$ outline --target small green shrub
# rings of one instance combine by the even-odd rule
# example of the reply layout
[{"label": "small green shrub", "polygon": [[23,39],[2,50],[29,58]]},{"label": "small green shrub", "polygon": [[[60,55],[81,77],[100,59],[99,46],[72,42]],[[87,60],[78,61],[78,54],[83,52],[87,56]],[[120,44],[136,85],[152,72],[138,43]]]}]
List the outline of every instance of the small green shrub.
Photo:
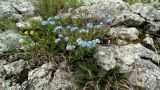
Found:
[{"label": "small green shrub", "polygon": [[61,17],[57,16],[53,17],[50,17],[46,20],[40,21],[42,22],[36,21],[31,22],[32,28],[25,31],[24,30],[24,34],[28,35],[33,41],[36,45],[36,49],[40,49],[43,48],[47,51],[54,53],[71,54],[74,56],[78,57],[82,57],[86,55],[90,52],[94,51],[94,49],[97,45],[101,43],[101,38],[105,35],[109,33],[109,28],[105,26],[106,25],[102,22],[92,19],[88,20],[84,20],[80,18],[74,17],[69,17],[65,19],[61,19]]},{"label": "small green shrub", "polygon": [[10,29],[15,28],[15,24],[14,21],[11,20],[7,18],[3,18],[5,19],[0,20],[0,28],[3,29]]},{"label": "small green shrub", "polygon": [[37,8],[37,13],[41,16],[45,18],[48,18],[46,17],[57,15],[57,13],[59,13],[63,11],[65,11],[69,8],[75,8],[81,6],[83,2],[82,1],[82,0],[77,1],[79,0],[35,0],[37,1],[33,1],[35,5]]},{"label": "small green shrub", "polygon": [[128,75],[124,73],[120,73],[120,68],[118,66],[111,70],[107,72],[107,71],[98,66],[96,62],[95,61],[91,59],[92,60],[90,60],[86,62],[77,62],[76,67],[77,65],[75,72],[76,72],[77,80],[78,84],[82,87],[83,87],[84,90],[124,90],[124,87],[125,89],[126,90],[130,89],[128,88],[122,86],[128,86],[127,83]]},{"label": "small green shrub", "polygon": [[[76,17],[77,16],[71,16],[67,18],[63,19],[65,18],[59,16],[49,17],[57,14],[59,10],[70,7],[74,5],[73,1],[70,6],[66,4],[66,0],[58,0],[54,2],[52,1],[54,0],[42,0],[42,1],[36,5],[43,5],[38,7],[40,11],[37,12],[44,17],[44,20],[40,21],[31,21],[31,28],[22,30],[21,34],[24,34],[28,36],[21,40],[23,46],[26,46],[25,45],[29,47],[29,52],[35,52],[35,54],[32,54],[39,66],[40,65],[42,64],[37,61],[42,59],[42,61],[41,62],[49,60],[55,60],[55,62],[63,61],[65,58],[67,61],[67,67],[72,68],[76,75],[78,80],[77,81],[80,86],[84,87],[88,87],[88,85],[92,85],[95,90],[103,90],[104,88],[109,89],[119,89],[119,85],[120,83],[124,83],[127,78],[124,74],[120,73],[118,67],[108,72],[107,72],[96,64],[95,60],[93,60],[93,53],[95,53],[95,49],[97,45],[104,43],[103,40],[104,36],[108,35],[110,27],[110,23],[112,23],[112,18],[110,15],[106,16],[101,16],[102,20],[97,20],[93,18],[88,19],[88,20]],[[60,61],[59,53],[60,54],[64,57]],[[56,57],[59,57],[57,60],[56,61]],[[74,0],[72,0],[76,2],[78,1]],[[65,1],[65,2],[61,2],[61,1]],[[34,55],[37,54],[39,55]]]}]

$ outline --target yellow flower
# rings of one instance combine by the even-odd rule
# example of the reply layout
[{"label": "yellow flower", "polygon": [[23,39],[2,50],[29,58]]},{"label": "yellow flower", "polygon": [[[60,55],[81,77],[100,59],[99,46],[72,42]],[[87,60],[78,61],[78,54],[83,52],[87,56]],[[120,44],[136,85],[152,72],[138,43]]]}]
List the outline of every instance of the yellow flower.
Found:
[{"label": "yellow flower", "polygon": [[24,34],[28,35],[28,31],[25,31]]},{"label": "yellow flower", "polygon": [[30,31],[30,34],[33,35],[34,33],[34,31]]}]

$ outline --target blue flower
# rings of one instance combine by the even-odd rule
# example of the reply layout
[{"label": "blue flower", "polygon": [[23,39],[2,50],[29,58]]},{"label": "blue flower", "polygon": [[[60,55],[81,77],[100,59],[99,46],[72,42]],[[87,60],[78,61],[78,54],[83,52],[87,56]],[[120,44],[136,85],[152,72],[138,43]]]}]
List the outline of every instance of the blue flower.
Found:
[{"label": "blue flower", "polygon": [[113,16],[109,15],[108,14],[107,23],[112,23],[112,17]]},{"label": "blue flower", "polygon": [[57,32],[59,30],[54,29],[52,32]]},{"label": "blue flower", "polygon": [[83,39],[79,38],[75,41],[78,43],[79,41],[83,41],[81,40]]},{"label": "blue flower", "polygon": [[44,26],[48,24],[48,22],[47,21],[43,21],[40,23]]},{"label": "blue flower", "polygon": [[84,42],[83,41],[81,38],[78,38],[76,41],[79,46],[82,46]]},{"label": "blue flower", "polygon": [[73,8],[69,8],[68,11],[68,13],[71,13],[73,10]]},{"label": "blue flower", "polygon": [[102,27],[102,25],[98,25],[97,24],[96,29],[100,30]]},{"label": "blue flower", "polygon": [[69,30],[72,32],[76,31],[77,29],[78,31],[78,27],[73,27]]},{"label": "blue flower", "polygon": [[52,17],[50,17],[46,20],[49,22],[50,21],[54,21],[54,18]]},{"label": "blue flower", "polygon": [[86,47],[88,43],[85,41],[83,41],[81,46]]},{"label": "blue flower", "polygon": [[59,16],[55,16],[54,19],[57,20],[61,18]]},{"label": "blue flower", "polygon": [[78,38],[76,41],[79,47],[80,46],[88,48],[91,48],[96,47],[97,44],[100,43],[99,39],[97,39],[90,41],[83,41],[82,39]]},{"label": "blue flower", "polygon": [[54,30],[51,32],[56,32],[61,29],[62,29],[62,26],[56,26]]},{"label": "blue flower", "polygon": [[75,47],[76,46],[72,45],[67,44],[66,49],[68,51],[72,51]]},{"label": "blue flower", "polygon": [[102,22],[101,21],[99,25],[102,25],[103,27],[104,23]]},{"label": "blue flower", "polygon": [[90,48],[92,48],[92,42],[88,41],[88,43],[87,41],[85,47]]},{"label": "blue flower", "polygon": [[94,48],[97,44],[96,43],[92,41],[88,41],[85,47],[90,48]]},{"label": "blue flower", "polygon": [[92,47],[96,47],[97,44],[96,43],[92,41]]},{"label": "blue flower", "polygon": [[61,38],[64,36],[61,34],[59,34],[58,37]]},{"label": "blue flower", "polygon": [[88,47],[87,45],[88,48],[92,48],[92,46],[93,42],[91,41],[86,42],[88,43]]},{"label": "blue flower", "polygon": [[49,21],[50,24],[53,25],[56,23],[53,21]]},{"label": "blue flower", "polygon": [[61,38],[57,38],[55,41],[55,43],[59,43],[57,42],[61,41]]},{"label": "blue flower", "polygon": [[88,33],[90,31],[83,29],[78,32],[80,33]]},{"label": "blue flower", "polygon": [[93,28],[93,23],[87,23],[87,27],[89,28]]},{"label": "blue flower", "polygon": [[98,44],[100,44],[101,41],[99,39],[95,39],[95,42]]},{"label": "blue flower", "polygon": [[64,40],[66,42],[70,41],[69,40],[69,37],[65,37]]},{"label": "blue flower", "polygon": [[55,29],[58,30],[62,29],[62,26],[56,26]]}]

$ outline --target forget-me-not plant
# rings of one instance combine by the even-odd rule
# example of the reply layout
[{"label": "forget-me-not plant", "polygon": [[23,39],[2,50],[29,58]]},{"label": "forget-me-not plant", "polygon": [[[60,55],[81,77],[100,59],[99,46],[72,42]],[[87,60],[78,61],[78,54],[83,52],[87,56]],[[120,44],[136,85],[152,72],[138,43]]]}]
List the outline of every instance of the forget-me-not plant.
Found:
[{"label": "forget-me-not plant", "polygon": [[46,21],[41,21],[41,24],[44,26],[48,24],[48,22]]},{"label": "forget-me-not plant", "polygon": [[67,44],[66,49],[68,51],[72,51],[75,47],[76,46],[72,45]]},{"label": "forget-me-not plant", "polygon": [[88,33],[90,31],[88,30],[83,29],[78,32],[80,33]]},{"label": "forget-me-not plant", "polygon": [[54,18],[55,20],[59,20],[60,18],[60,16],[55,16]]},{"label": "forget-me-not plant", "polygon": [[57,38],[56,40],[55,38],[55,43],[59,43],[57,42],[61,41],[61,38]]},{"label": "forget-me-not plant", "polygon": [[62,26],[56,26],[54,30],[51,32],[56,32],[61,29],[62,29]]},{"label": "forget-me-not plant", "polygon": [[87,27],[89,28],[93,28],[94,27],[93,23],[87,23]]},{"label": "forget-me-not plant", "polygon": [[76,32],[74,31],[78,30],[78,27],[71,27],[70,31],[72,32]]},{"label": "forget-me-not plant", "polygon": [[70,41],[69,40],[69,37],[65,37],[64,40],[66,42]]}]

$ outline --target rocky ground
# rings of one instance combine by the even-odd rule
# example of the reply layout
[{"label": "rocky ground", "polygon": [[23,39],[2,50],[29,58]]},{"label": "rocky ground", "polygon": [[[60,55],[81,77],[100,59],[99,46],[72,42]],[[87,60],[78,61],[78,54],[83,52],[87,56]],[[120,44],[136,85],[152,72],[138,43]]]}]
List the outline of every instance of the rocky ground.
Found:
[{"label": "rocky ground", "polygon": [[[85,18],[89,18],[94,17],[92,18],[100,19],[101,15],[106,15],[110,14],[113,19],[111,26],[111,35],[116,39],[114,44],[105,45],[97,47],[97,50],[94,56],[97,60],[98,65],[108,71],[112,69],[118,64],[121,68],[121,72],[131,73],[129,79],[131,83],[134,87],[140,87],[146,90],[160,90],[160,64],[159,66],[160,58],[160,3],[154,3],[146,4],[138,3],[130,5],[125,2],[121,0],[107,0],[104,2],[98,2],[90,6],[83,6],[75,10],[73,14],[79,17]],[[43,65],[37,66],[31,65],[30,62],[19,57],[24,53],[16,54],[6,53],[11,50],[19,44],[18,40],[24,36],[15,33],[15,30],[4,30],[0,29],[0,90],[76,90],[78,87],[75,82],[75,79],[72,73],[69,73],[61,69],[57,69],[55,64],[51,62],[44,63]],[[7,17],[11,19],[16,20],[17,23],[23,22],[24,21],[23,17],[34,14],[34,7],[29,1],[23,0],[0,0],[0,19]],[[24,24],[23,23],[17,24],[17,28]],[[135,90],[132,87],[131,90]]]}]

